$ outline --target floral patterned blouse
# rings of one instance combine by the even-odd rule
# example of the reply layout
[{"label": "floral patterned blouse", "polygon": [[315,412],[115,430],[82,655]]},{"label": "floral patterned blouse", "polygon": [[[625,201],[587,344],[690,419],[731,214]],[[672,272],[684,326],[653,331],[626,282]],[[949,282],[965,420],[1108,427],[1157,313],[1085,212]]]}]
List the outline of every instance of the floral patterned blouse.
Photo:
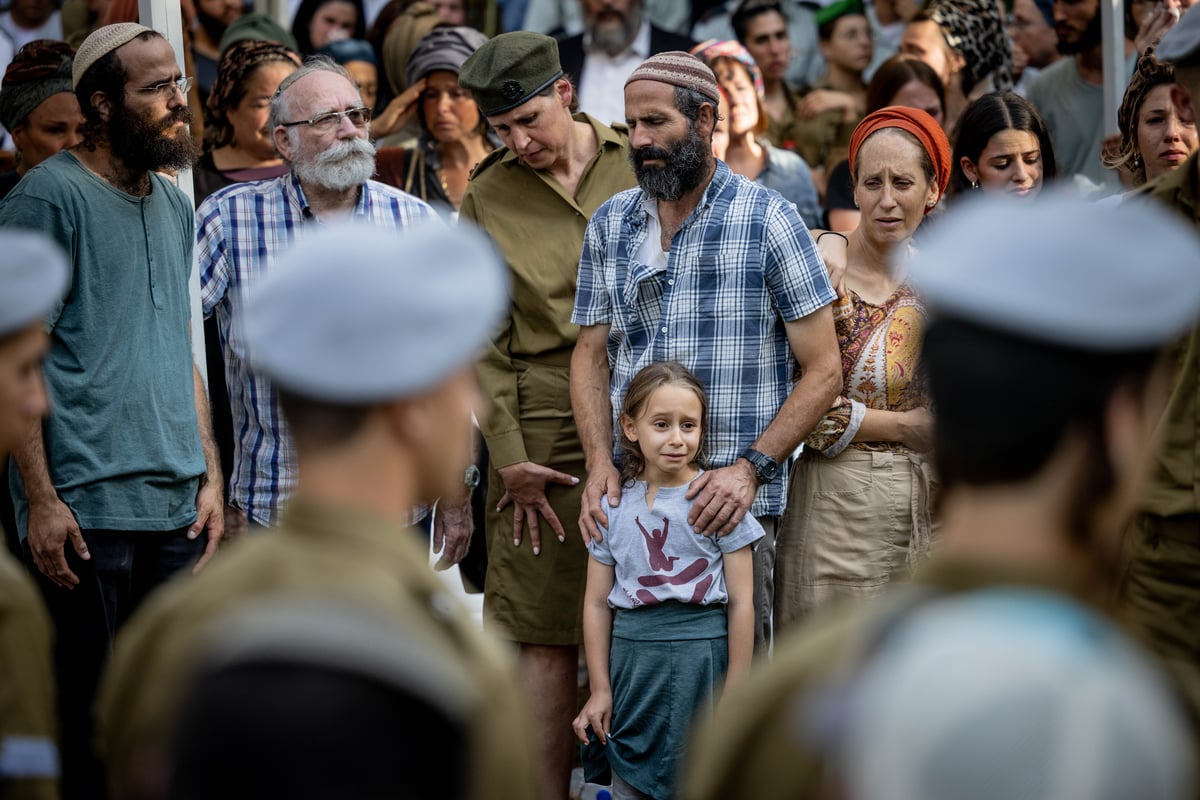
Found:
[{"label": "floral patterned blouse", "polygon": [[878,305],[866,301],[847,288],[845,297],[834,302],[833,310],[842,363],[843,381],[842,394],[805,440],[805,445],[832,457],[849,447],[872,451],[891,451],[907,449],[897,442],[852,442],[862,423],[867,408],[901,412],[928,406],[926,387],[918,372],[918,363],[925,322],[925,307],[909,284],[902,284],[886,301]]}]

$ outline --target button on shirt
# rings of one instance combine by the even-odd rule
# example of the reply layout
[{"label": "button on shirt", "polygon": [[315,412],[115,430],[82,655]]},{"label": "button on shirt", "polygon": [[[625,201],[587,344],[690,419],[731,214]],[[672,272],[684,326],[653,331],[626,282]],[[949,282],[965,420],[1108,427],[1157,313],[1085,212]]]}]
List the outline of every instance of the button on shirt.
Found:
[{"label": "button on shirt", "polygon": [[[720,161],[699,204],[675,236],[665,266],[651,266],[638,258],[653,225],[641,189],[620,192],[598,209],[586,229],[572,322],[581,325],[611,325],[607,349],[612,372],[610,397],[614,414],[614,431],[626,388],[638,370],[656,361],[677,360],[697,374],[709,394],[710,422],[706,447],[710,467],[730,466],[772,421],[791,389],[794,362],[784,325],[829,305],[836,298],[814,243],[793,205],[777,194],[733,173]],[[757,516],[780,514],[785,500],[785,471],[761,488],[750,512]]]},{"label": "button on shirt", "polygon": [[[197,210],[197,257],[201,279],[201,295],[205,317],[216,314],[221,345],[226,357],[226,373],[234,424],[234,467],[230,482],[230,503],[243,509],[252,522],[264,525],[274,524],[281,504],[288,498],[295,484],[295,453],[281,416],[277,397],[267,380],[251,371],[233,326],[235,305],[247,286],[266,272],[305,228],[318,226],[294,172],[273,180],[233,185],[210,195]],[[394,188],[369,180],[363,187],[352,216],[354,222],[403,228],[418,220],[437,216],[428,205]],[[336,280],[337,264],[330,264],[330,280]]]}]

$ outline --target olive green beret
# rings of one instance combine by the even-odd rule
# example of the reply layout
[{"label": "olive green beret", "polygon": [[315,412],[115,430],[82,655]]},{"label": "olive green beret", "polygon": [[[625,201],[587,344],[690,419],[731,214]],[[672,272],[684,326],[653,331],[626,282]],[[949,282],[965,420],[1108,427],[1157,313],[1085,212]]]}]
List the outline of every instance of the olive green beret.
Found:
[{"label": "olive green beret", "polygon": [[460,84],[471,92],[477,104],[485,116],[494,116],[508,111],[526,102],[547,88],[564,74],[560,64],[557,41],[552,37],[528,31],[517,31],[500,35],[487,42],[465,61],[460,72]]}]

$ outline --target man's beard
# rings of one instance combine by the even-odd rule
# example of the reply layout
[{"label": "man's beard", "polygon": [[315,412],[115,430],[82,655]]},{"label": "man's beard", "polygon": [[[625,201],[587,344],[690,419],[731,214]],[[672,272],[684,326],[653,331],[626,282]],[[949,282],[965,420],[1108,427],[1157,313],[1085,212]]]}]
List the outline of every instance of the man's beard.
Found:
[{"label": "man's beard", "polygon": [[1062,55],[1071,55],[1088,52],[1100,45],[1102,38],[1102,25],[1099,10],[1097,11],[1078,40],[1074,42],[1065,41],[1063,37],[1059,37],[1057,49]]},{"label": "man's beard", "polygon": [[[197,149],[189,127],[192,118],[189,108],[185,105],[173,110],[161,121],[151,121],[147,116],[132,111],[121,102],[115,109],[109,121],[107,135],[109,145],[114,156],[131,168],[148,171],[171,171],[191,168],[196,161]],[[174,128],[176,122],[185,123],[182,128]],[[176,130],[175,135],[169,135],[168,130]]]},{"label": "man's beard", "polygon": [[[641,24],[641,17],[638,11],[634,8],[629,15],[622,15],[617,12],[612,12],[604,21],[594,20],[588,25],[588,30],[594,45],[598,47],[610,56],[614,56],[622,52],[632,43]],[[619,22],[614,17],[620,17]]]},{"label": "man's beard", "polygon": [[[669,150],[653,147],[631,149],[629,157],[639,184],[645,194],[655,200],[676,201],[688,192],[698,187],[707,175],[711,164],[712,153],[710,144],[703,139],[694,124],[690,124],[687,135],[671,145]],[[663,167],[645,166],[645,161],[653,159],[662,160]]]},{"label": "man's beard", "polygon": [[344,192],[361,185],[371,178],[375,172],[375,150],[368,141],[360,138],[339,141],[318,155],[314,159],[294,162],[293,168],[302,182],[337,192]]}]

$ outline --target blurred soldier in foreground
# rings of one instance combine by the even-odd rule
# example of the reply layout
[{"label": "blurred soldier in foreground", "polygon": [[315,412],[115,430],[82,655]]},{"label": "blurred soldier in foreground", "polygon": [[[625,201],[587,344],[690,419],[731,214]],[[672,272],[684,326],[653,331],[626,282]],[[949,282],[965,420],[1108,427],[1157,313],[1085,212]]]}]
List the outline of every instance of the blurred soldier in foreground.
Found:
[{"label": "blurred soldier in foreground", "polygon": [[[0,797],[25,800],[58,798],[59,756],[56,741],[55,693],[53,680],[50,621],[31,578],[5,548],[0,548]],[[69,283],[66,257],[50,243],[32,234],[0,231],[0,331],[0,460],[27,439],[34,427],[49,410],[49,401],[40,366],[49,341],[42,319],[61,298]]]},{"label": "blurred soldier in foreground", "polygon": [[[984,201],[957,211],[911,261],[911,277],[932,310],[922,356],[935,408],[935,459],[944,484],[940,549],[914,580],[865,605],[835,608],[778,645],[773,662],[727,697],[722,711],[694,745],[684,798],[842,796],[857,798],[1179,798],[1191,796],[1194,749],[1181,701],[1161,671],[1102,616],[1120,571],[1123,531],[1153,445],[1152,428],[1162,408],[1166,369],[1160,349],[1193,322],[1200,307],[1200,282],[1195,279],[1200,239],[1165,214],[1146,208],[1101,209],[1072,200],[1049,198],[1034,208]],[[1154,260],[1139,255],[1142,238],[1156,243]],[[995,230],[1020,230],[1018,237],[995,238]]]},{"label": "blurred soldier in foreground", "polygon": [[[192,581],[175,583],[152,599],[118,642],[100,698],[101,746],[115,797],[154,798],[166,796],[168,733],[179,710],[181,688],[203,661],[205,628],[256,599],[282,595],[294,601],[325,597],[380,611],[427,643],[426,653],[446,652],[448,661],[465,669],[488,702],[475,710],[469,741],[489,743],[469,766],[468,797],[530,798],[528,738],[510,664],[445,591],[430,569],[419,536],[405,525],[411,507],[453,489],[470,460],[471,410],[478,400],[472,364],[509,303],[500,259],[480,235],[465,227],[452,231],[433,223],[401,233],[363,225],[337,228],[308,238],[249,292],[238,318],[250,364],[273,382],[296,445],[301,478],[279,528],[244,543]],[[354,726],[328,728],[310,746],[329,753],[345,752],[341,743],[368,730]],[[299,689],[290,695],[295,714],[319,713],[322,697]],[[388,720],[413,741],[424,743],[432,734],[402,715]],[[313,779],[333,765],[306,758],[296,768]],[[347,775],[368,767],[353,760],[340,765]],[[271,770],[270,758],[254,769]],[[435,770],[428,762],[413,769]]]}]

